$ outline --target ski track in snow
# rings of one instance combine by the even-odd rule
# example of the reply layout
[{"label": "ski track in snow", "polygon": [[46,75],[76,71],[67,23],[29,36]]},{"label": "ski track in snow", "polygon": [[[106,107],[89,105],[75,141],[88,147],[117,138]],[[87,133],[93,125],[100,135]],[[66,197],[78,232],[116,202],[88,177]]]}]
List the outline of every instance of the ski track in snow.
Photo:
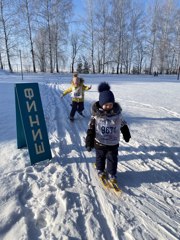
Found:
[{"label": "ski track in snow", "polygon": [[[49,124],[51,135],[50,140],[53,147],[54,156],[61,167],[61,174],[59,173],[55,185],[62,198],[62,202],[66,210],[61,215],[61,219],[65,219],[63,223],[53,224],[57,227],[64,225],[59,229],[61,237],[69,234],[70,229],[77,229],[71,235],[80,239],[178,239],[179,233],[180,212],[177,205],[179,202],[179,183],[177,182],[179,171],[179,166],[172,160],[175,156],[170,150],[165,153],[166,157],[162,162],[161,148],[157,154],[157,150],[139,146],[138,142],[132,141],[128,144],[121,142],[122,148],[125,151],[120,152],[120,159],[126,157],[124,161],[119,161],[118,170],[118,178],[123,192],[122,196],[118,197],[105,191],[99,183],[92,163],[96,160],[93,152],[89,153],[85,151],[84,143],[89,117],[83,118],[76,115],[76,120],[72,123],[68,120],[71,100],[69,95],[60,100],[60,95],[64,88],[63,84],[51,83],[44,87],[47,91],[45,95],[49,102],[46,110],[51,116]],[[179,115],[161,107],[157,107],[156,111],[166,111],[176,117],[179,117]],[[77,219],[71,219],[71,212],[77,211]],[[169,188],[164,190],[163,181],[169,181]],[[58,168],[56,172],[54,166],[54,173],[58,174]],[[135,157],[131,158],[129,152]],[[76,189],[82,190],[79,193]],[[57,207],[56,211],[61,211]],[[85,111],[86,116],[88,111]],[[129,156],[129,161],[126,160]]]},{"label": "ski track in snow", "polygon": [[[90,104],[86,104],[85,119],[76,114],[76,119],[73,123],[68,120],[71,100],[68,95],[61,99],[60,96],[65,87],[63,83],[59,84],[55,82],[48,82],[44,84],[40,84],[40,88],[45,116],[46,120],[53,157],[51,161],[31,166],[26,163],[25,171],[18,171],[6,174],[13,183],[13,178],[18,178],[19,184],[18,188],[13,191],[19,194],[16,194],[16,208],[20,207],[16,212],[16,216],[8,218],[14,220],[14,223],[10,222],[9,226],[16,224],[17,220],[24,216],[21,221],[25,221],[27,228],[23,230],[29,239],[88,239],[117,240],[121,239],[130,240],[136,239],[141,240],[175,240],[179,239],[180,233],[180,198],[179,155],[180,149],[173,147],[170,148],[166,142],[154,142],[154,139],[144,139],[145,145],[133,138],[128,144],[121,140],[119,152],[118,175],[119,184],[123,192],[121,196],[117,196],[104,190],[98,180],[93,164],[95,160],[95,153],[86,151],[84,145],[84,139],[88,125]],[[172,117],[180,118],[180,115],[160,106],[156,106],[155,112],[164,111]],[[9,191],[9,195],[4,206],[4,211],[8,208],[14,193]],[[21,153],[17,153],[16,159],[28,158],[25,150]],[[151,105],[142,104],[142,108],[154,109]],[[129,101],[129,104],[135,107],[141,103]],[[6,230],[8,230],[7,218],[6,220]]]}]

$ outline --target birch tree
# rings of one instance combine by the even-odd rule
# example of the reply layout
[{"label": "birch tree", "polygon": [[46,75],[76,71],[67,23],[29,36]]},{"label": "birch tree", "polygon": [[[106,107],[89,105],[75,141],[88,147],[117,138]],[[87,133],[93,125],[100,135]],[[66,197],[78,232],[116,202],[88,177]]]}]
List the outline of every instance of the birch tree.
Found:
[{"label": "birch tree", "polygon": [[101,62],[101,71],[104,75],[105,71],[105,66],[108,62],[108,54],[109,54],[108,50],[110,34],[110,16],[109,1],[105,0],[98,0],[98,7],[96,11],[97,21],[97,30],[98,34],[99,50],[100,52],[98,53],[99,57],[98,61]]},{"label": "birch tree", "polygon": [[0,53],[0,68],[3,69],[3,64],[2,60],[1,51]]},{"label": "birch tree", "polygon": [[0,22],[2,30],[2,36],[4,43],[4,49],[6,56],[8,65],[10,72],[13,72],[13,70],[11,62],[11,57],[14,49],[16,44],[15,39],[15,32],[17,21],[16,23],[15,13],[16,15],[15,9],[12,8],[12,1],[6,0],[0,0]]},{"label": "birch tree", "polygon": [[39,29],[37,34],[36,35],[34,40],[35,42],[35,47],[36,51],[37,59],[40,69],[40,71],[45,72],[46,72],[47,68],[47,54],[48,56],[47,48],[47,44],[46,44],[48,40],[47,37],[47,32],[45,28],[40,28],[42,29]]},{"label": "birch tree", "polygon": [[71,43],[71,72],[73,73],[75,68],[75,64],[77,56],[77,55],[79,51],[82,46],[82,44],[78,34],[76,33],[72,33],[71,38],[70,45]]},{"label": "birch tree", "polygon": [[174,27],[175,33],[175,56],[174,69],[175,71],[179,71],[180,69],[180,9],[177,9],[174,17],[175,21]]},{"label": "birch tree", "polygon": [[54,16],[52,20],[53,27],[54,41],[55,62],[56,73],[57,72],[59,72],[59,61],[64,62],[64,58],[65,58],[63,54],[64,53],[63,46],[66,46],[68,42],[68,22],[71,16],[72,12],[72,1],[68,0],[63,0],[59,1],[55,1],[57,2],[55,3],[52,10],[54,14]]},{"label": "birch tree", "polygon": [[134,68],[138,74],[142,73],[143,67],[143,60],[145,59],[146,53],[145,38],[144,40],[141,36],[141,38],[139,38],[136,40],[136,44],[134,58],[133,64],[134,62]]},{"label": "birch tree", "polygon": [[123,70],[123,56],[124,52],[123,50],[125,43],[124,45],[124,41],[127,41],[126,35],[127,31],[127,24],[128,26],[127,20],[128,14],[130,10],[130,1],[126,0],[112,0],[112,7],[111,20],[112,24],[110,41],[113,54],[114,61],[117,65],[116,69],[116,73],[119,74],[119,70],[121,74]]},{"label": "birch tree", "polygon": [[[0,69],[3,69],[3,64],[2,55],[3,49],[2,44],[3,46],[2,41],[3,43],[3,38],[1,37],[2,35],[2,31],[0,26]],[[1,22],[0,25],[1,27]]]},{"label": "birch tree", "polygon": [[83,23],[84,21],[84,26],[85,30],[83,32],[83,37],[84,45],[88,52],[88,55],[90,55],[90,59],[92,71],[92,73],[95,73],[95,43],[96,39],[95,22],[95,1],[93,0],[87,0],[87,6],[86,13],[87,11],[86,18],[85,16]]},{"label": "birch tree", "polygon": [[32,0],[22,0],[20,1],[19,10],[19,17],[25,20],[21,22],[22,29],[23,33],[24,31],[27,35],[30,46],[30,50],[31,56],[32,61],[33,71],[36,72],[36,65],[35,56],[34,43],[33,36],[35,33],[35,27],[33,26],[37,26],[37,20],[36,22],[37,14],[38,2],[36,2]]},{"label": "birch tree", "polygon": [[141,34],[142,30],[142,23],[144,19],[143,18],[143,12],[139,5],[138,5],[137,2],[133,3],[132,4],[130,12],[129,10],[130,22],[128,30],[129,49],[128,60],[128,73],[132,72],[131,71],[134,59],[133,59],[135,55],[136,45],[139,44]]},{"label": "birch tree", "polygon": [[54,69],[56,65],[56,71],[59,71],[58,60],[58,54],[59,50],[58,49],[62,46],[60,45],[64,40],[64,33],[67,33],[68,29],[68,26],[67,21],[70,16],[72,9],[72,0],[42,0],[41,3],[40,15],[39,16],[41,19],[41,26],[42,26],[47,29],[48,43],[49,62],[50,70],[51,74],[54,70]]},{"label": "birch tree", "polygon": [[147,51],[146,45],[147,39],[148,34],[146,29],[147,25],[144,12],[142,8],[137,5],[136,6],[136,21],[135,40],[135,44],[133,54],[133,64],[137,69],[138,74],[140,74],[142,72],[143,64],[144,63]]},{"label": "birch tree", "polygon": [[158,26],[159,16],[159,6],[158,1],[155,1],[154,6],[150,7],[149,15],[150,15],[149,21],[150,25],[149,30],[149,36],[150,36],[148,40],[147,39],[148,45],[148,51],[150,62],[149,60],[150,64],[149,69],[149,73],[152,74],[153,70],[153,68],[157,63],[155,58],[157,45]]},{"label": "birch tree", "polygon": [[173,27],[172,27],[174,23],[173,16],[174,7],[173,5],[173,1],[169,0],[167,0],[164,5],[161,5],[161,8],[159,14],[158,36],[158,53],[159,63],[160,73],[163,73],[165,70],[167,74],[170,65],[172,50],[172,44],[171,44],[173,37]]}]

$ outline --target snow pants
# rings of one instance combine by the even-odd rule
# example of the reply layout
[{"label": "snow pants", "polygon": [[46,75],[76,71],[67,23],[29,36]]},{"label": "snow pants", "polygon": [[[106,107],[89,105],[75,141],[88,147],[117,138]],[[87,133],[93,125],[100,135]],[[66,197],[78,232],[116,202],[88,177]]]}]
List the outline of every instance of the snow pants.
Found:
[{"label": "snow pants", "polygon": [[107,165],[106,169],[108,174],[112,175],[116,175],[117,171],[118,155],[118,147],[114,149],[110,150],[109,151],[108,147],[105,149],[96,149],[96,166],[97,170],[99,170],[104,171],[105,169],[106,163],[106,159],[107,161]]},{"label": "snow pants", "polygon": [[84,109],[84,102],[78,102],[72,101],[72,105],[71,103],[72,108],[70,113],[70,117],[74,117],[74,116],[77,110],[78,113],[82,113],[82,112]]}]

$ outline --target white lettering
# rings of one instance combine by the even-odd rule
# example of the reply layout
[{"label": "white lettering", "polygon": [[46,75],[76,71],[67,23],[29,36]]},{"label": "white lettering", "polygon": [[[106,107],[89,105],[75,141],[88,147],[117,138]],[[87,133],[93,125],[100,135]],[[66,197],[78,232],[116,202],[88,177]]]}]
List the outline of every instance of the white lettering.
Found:
[{"label": "white lettering", "polygon": [[39,119],[38,115],[34,115],[36,116],[36,120],[33,121],[32,118],[32,116],[29,116],[29,119],[31,127],[33,127],[34,123],[35,124],[39,126],[40,125],[39,120]]},{"label": "white lettering", "polygon": [[36,145],[38,144],[36,142],[35,145],[36,154],[41,154],[45,152],[44,145],[42,141],[40,145]]},{"label": "white lettering", "polygon": [[36,131],[32,130],[33,140],[36,141],[39,135],[39,139],[42,140],[42,134],[41,129],[38,129],[36,133],[34,132]]},{"label": "white lettering", "polygon": [[24,91],[25,97],[29,99],[30,100],[34,97],[34,93],[32,88],[28,88],[24,89]]},{"label": "white lettering", "polygon": [[28,112],[31,112],[32,108],[33,108],[34,111],[37,112],[36,102],[33,100],[31,104],[27,101],[26,102]]},{"label": "white lettering", "polygon": [[[26,98],[26,105],[29,119],[29,123],[31,128],[32,135],[35,151],[35,152],[37,155],[45,153],[45,147],[44,145],[42,132],[40,126],[40,121],[38,113],[37,108],[36,102],[34,97],[34,92],[32,88],[28,88],[24,89],[24,94]],[[39,126],[37,130],[33,128],[36,127]],[[38,114],[30,114],[32,113],[36,113]],[[42,142],[37,142],[40,140]]]}]

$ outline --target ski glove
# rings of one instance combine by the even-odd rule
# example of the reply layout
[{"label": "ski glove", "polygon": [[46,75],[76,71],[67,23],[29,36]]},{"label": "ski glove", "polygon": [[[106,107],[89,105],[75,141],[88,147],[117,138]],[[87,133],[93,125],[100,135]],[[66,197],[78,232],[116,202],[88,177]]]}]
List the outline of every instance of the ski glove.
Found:
[{"label": "ski glove", "polygon": [[91,149],[94,148],[94,141],[95,133],[94,129],[88,129],[87,131],[87,135],[85,139],[86,146],[87,147],[85,148],[90,147]]},{"label": "ski glove", "polygon": [[126,142],[130,142],[129,141],[131,137],[131,135],[129,129],[127,125],[125,125],[121,128],[121,132],[123,135],[123,137]]},{"label": "ski glove", "polygon": [[87,146],[86,148],[88,152],[92,152],[90,151],[92,150],[90,146]]}]

